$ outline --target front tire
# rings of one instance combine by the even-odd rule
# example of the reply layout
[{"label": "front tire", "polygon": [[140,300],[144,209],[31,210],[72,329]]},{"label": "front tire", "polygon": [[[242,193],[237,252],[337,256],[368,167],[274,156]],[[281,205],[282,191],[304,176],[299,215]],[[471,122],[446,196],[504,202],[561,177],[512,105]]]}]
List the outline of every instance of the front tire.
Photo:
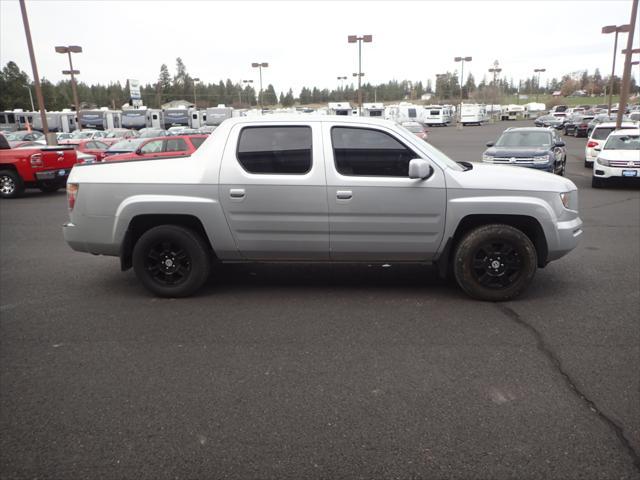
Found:
[{"label": "front tire", "polygon": [[505,301],[516,297],[529,285],[535,274],[537,267],[537,252],[531,240],[521,231],[508,225],[500,224],[491,224],[476,228],[465,235],[456,248],[453,261],[453,267],[456,280],[458,284],[467,294],[476,299],[488,301]]},{"label": "front tire", "polygon": [[20,176],[14,170],[0,170],[0,198],[15,198],[20,196],[24,191],[24,184]]},{"label": "front tire", "polygon": [[603,188],[605,185],[605,181],[604,179],[593,176],[592,179],[592,188]]},{"label": "front tire", "polygon": [[192,230],[175,225],[160,225],[149,230],[142,235],[135,245],[132,258],[133,268],[137,277],[146,288],[156,295],[163,297],[184,297],[192,295],[202,286],[209,276],[211,265],[211,256],[209,247],[201,236]]}]

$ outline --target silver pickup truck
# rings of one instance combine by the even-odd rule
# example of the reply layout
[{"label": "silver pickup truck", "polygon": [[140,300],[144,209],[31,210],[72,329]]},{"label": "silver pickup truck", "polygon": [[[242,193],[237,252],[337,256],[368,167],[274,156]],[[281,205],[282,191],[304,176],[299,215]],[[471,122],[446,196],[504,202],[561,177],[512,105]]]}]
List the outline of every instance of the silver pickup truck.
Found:
[{"label": "silver pickup truck", "polygon": [[71,220],[62,227],[65,239],[74,250],[120,257],[121,269],[132,268],[145,287],[159,296],[177,297],[191,295],[203,285],[216,262],[349,262],[388,263],[407,262],[434,263],[442,277],[453,274],[461,288],[474,298],[492,301],[508,300],[522,292],[531,281],[537,269],[573,250],[582,234],[576,186],[567,178],[523,168],[456,162],[400,126],[390,122],[360,117],[302,116],[241,117],[225,121],[191,157],[78,165],[72,170],[67,187]]}]

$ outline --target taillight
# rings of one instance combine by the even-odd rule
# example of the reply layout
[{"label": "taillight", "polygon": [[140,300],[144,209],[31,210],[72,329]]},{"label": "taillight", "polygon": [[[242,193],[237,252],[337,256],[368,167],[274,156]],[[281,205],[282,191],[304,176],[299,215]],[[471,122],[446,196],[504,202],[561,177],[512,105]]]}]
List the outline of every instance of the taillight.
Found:
[{"label": "taillight", "polygon": [[39,167],[43,166],[42,155],[41,153],[35,153],[30,156],[30,163],[32,167]]},{"label": "taillight", "polygon": [[590,141],[587,143],[587,147],[589,148],[593,148],[599,145],[599,143],[595,141]]},{"label": "taillight", "polygon": [[67,183],[67,187],[66,187],[68,202],[68,207],[70,211],[74,208],[79,188],[79,184],[75,183]]}]

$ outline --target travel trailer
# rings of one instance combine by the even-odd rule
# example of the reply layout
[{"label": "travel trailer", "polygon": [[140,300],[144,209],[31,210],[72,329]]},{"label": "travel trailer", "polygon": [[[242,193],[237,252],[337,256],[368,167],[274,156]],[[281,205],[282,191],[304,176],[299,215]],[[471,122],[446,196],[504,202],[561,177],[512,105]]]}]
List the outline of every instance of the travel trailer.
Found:
[{"label": "travel trailer", "polygon": [[479,125],[488,120],[486,110],[484,105],[476,104],[464,104],[464,102],[461,106],[460,117],[460,123],[463,125],[475,124]]},{"label": "travel trailer", "polygon": [[384,105],[381,103],[363,103],[363,107],[362,112],[364,117],[375,117],[384,118]]},{"label": "travel trailer", "polygon": [[501,120],[515,120],[524,118],[524,106],[520,105],[510,104],[503,107],[501,114]]},{"label": "travel trailer", "polygon": [[448,106],[438,105],[429,105],[424,107],[424,111],[423,122],[426,125],[436,125],[447,126],[451,122],[452,118],[452,112]]},{"label": "travel trailer", "polygon": [[78,115],[78,121],[81,128],[101,130],[105,130],[117,128],[121,128],[121,111],[111,110],[104,108],[96,110],[81,110]]},{"label": "travel trailer", "polygon": [[163,127],[166,129],[179,126],[187,128],[190,127],[189,109],[185,107],[179,108],[173,108],[163,109]]},{"label": "travel trailer", "polygon": [[126,128],[139,130],[143,128],[163,128],[162,115],[162,110],[156,109],[138,108],[140,109],[126,109],[122,111],[122,128]]},{"label": "travel trailer", "polygon": [[424,107],[406,102],[401,102],[400,104],[388,106],[385,110],[385,118],[400,123],[407,121],[417,121],[422,123],[424,115]]},{"label": "travel trailer", "polygon": [[328,108],[327,113],[330,115],[337,115],[348,116],[352,115],[353,110],[349,102],[328,102]]},{"label": "travel trailer", "polygon": [[234,113],[234,109],[232,107],[228,107],[223,104],[221,104],[216,107],[211,107],[206,109],[206,113],[205,124],[211,126],[218,126],[225,120],[232,117]]}]

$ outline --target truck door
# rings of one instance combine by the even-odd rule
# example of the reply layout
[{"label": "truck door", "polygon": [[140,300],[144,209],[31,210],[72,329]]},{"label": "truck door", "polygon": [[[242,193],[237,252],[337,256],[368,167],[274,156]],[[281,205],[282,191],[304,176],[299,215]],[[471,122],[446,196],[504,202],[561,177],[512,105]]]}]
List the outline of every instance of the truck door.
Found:
[{"label": "truck door", "polygon": [[409,147],[392,132],[379,127],[374,128],[325,123],[323,134],[326,161],[331,260],[428,261],[433,258],[442,240],[444,229],[446,198],[444,175],[440,168],[431,162],[433,172],[428,179],[408,179],[408,164],[411,159],[425,157]]},{"label": "truck door", "polygon": [[219,185],[220,200],[240,254],[246,259],[259,260],[327,260],[329,256],[328,209],[320,123],[310,122],[310,124],[239,124],[232,128],[222,160]]}]

